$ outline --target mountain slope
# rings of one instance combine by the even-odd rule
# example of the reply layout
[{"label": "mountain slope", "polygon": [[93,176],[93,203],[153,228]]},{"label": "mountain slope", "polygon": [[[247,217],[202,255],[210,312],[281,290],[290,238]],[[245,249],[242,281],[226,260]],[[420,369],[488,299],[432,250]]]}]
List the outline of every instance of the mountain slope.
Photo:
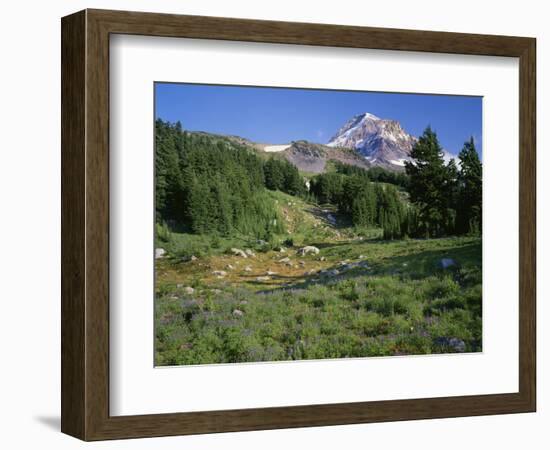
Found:
[{"label": "mountain slope", "polygon": [[246,146],[264,157],[281,157],[293,164],[302,172],[315,173],[324,173],[327,169],[327,164],[331,161],[338,161],[342,163],[368,169],[372,166],[368,160],[358,153],[355,149],[342,147],[330,147],[326,145],[309,142],[304,140],[294,141],[289,144],[282,144],[272,145],[257,143],[248,140],[237,136],[225,136],[224,138],[234,143]]},{"label": "mountain slope", "polygon": [[281,153],[288,161],[297,166],[299,170],[312,173],[321,173],[325,171],[327,162],[332,161],[338,161],[348,165],[352,165],[368,169],[371,165],[354,150],[345,148],[332,148],[324,145],[312,143],[305,141],[295,141]]}]

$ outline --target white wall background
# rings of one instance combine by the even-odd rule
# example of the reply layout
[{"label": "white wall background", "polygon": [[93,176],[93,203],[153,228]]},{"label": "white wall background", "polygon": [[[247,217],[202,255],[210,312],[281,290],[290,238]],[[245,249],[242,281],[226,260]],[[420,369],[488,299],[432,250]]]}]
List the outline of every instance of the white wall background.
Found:
[{"label": "white wall background", "polygon": [[76,449],[87,445],[59,433],[60,394],[60,17],[86,7],[135,10],[281,20],[497,34],[535,36],[538,40],[538,225],[539,233],[538,346],[539,412],[533,414],[438,420],[182,437],[148,439],[90,444],[96,448],[207,449],[351,448],[461,449],[465,448],[538,449],[548,448],[550,437],[547,428],[550,421],[550,391],[548,385],[550,357],[549,342],[550,310],[544,301],[549,297],[550,243],[546,229],[550,229],[550,213],[544,207],[550,200],[550,155],[542,150],[550,146],[550,133],[545,126],[550,117],[550,32],[545,2],[534,0],[485,2],[466,0],[458,2],[390,0],[378,2],[343,0],[322,3],[317,0],[264,2],[240,0],[158,0],[154,1],[134,0],[54,0],[46,2],[20,0],[4,4],[0,18],[2,62],[0,68],[0,198],[2,214],[0,224],[0,341],[2,364],[0,379],[0,442],[5,449],[34,448]]}]

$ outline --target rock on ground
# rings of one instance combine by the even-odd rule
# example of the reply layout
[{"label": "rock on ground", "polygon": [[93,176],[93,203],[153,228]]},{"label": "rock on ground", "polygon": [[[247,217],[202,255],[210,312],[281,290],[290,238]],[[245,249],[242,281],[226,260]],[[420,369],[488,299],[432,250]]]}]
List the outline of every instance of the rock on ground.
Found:
[{"label": "rock on ground", "polygon": [[196,299],[193,299],[189,300],[183,300],[181,303],[181,307],[184,308],[191,308],[191,309],[195,308],[200,305],[199,304]]},{"label": "rock on ground", "polygon": [[270,279],[270,277],[268,276],[260,276],[256,278],[256,281],[262,282],[265,281],[269,281]]},{"label": "rock on ground", "polygon": [[166,254],[166,250],[162,248],[156,248],[155,251],[155,259],[163,258]]},{"label": "rock on ground", "polygon": [[306,246],[300,249],[299,249],[297,253],[302,256],[309,254],[313,254],[315,255],[319,254],[320,250],[317,247],[313,246]]},{"label": "rock on ground", "polygon": [[452,348],[454,351],[459,352],[465,352],[466,348],[466,345],[464,341],[458,338],[454,337],[450,338],[446,337],[438,337],[435,342],[439,345]]},{"label": "rock on ground", "polygon": [[455,260],[450,258],[442,258],[439,263],[439,266],[444,269],[455,266],[457,265]]},{"label": "rock on ground", "polygon": [[243,258],[247,258],[248,257],[246,253],[242,250],[237,248],[231,248],[231,253],[232,251],[233,255],[238,256]]},{"label": "rock on ground", "polygon": [[222,270],[216,270],[211,273],[214,275],[223,277],[227,275],[227,272],[226,272]]}]

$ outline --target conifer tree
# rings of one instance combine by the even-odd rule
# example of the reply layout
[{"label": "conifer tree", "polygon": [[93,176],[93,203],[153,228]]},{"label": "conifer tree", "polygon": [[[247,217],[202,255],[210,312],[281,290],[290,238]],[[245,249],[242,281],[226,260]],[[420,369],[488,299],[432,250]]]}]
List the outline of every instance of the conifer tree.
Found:
[{"label": "conifer tree", "polygon": [[264,167],[265,179],[266,187],[271,190],[283,190],[285,180],[285,176],[283,170],[282,164],[275,158],[271,158],[265,163]]},{"label": "conifer tree", "polygon": [[196,177],[193,177],[189,184],[187,192],[187,207],[186,211],[187,223],[192,231],[200,234],[212,231],[213,227],[213,220],[212,213],[214,212],[214,208],[211,203],[211,199],[210,190],[208,184],[200,182]]},{"label": "conifer tree", "polygon": [[322,204],[328,203],[339,204],[343,191],[344,176],[340,174],[331,172],[318,175],[311,180],[311,192],[316,197],[318,202]]},{"label": "conifer tree", "polygon": [[451,201],[450,194],[453,182],[451,173],[452,169],[444,164],[443,153],[435,132],[428,126],[412,149],[411,156],[415,162],[405,162],[406,172],[409,177],[409,189],[410,199],[418,207],[419,225],[420,231],[427,237],[441,236],[449,232],[449,228],[452,221]]},{"label": "conifer tree", "polygon": [[357,226],[363,226],[374,225],[376,218],[376,198],[371,184],[367,177],[357,174],[346,177],[343,183],[342,193],[338,203],[339,211],[345,214],[350,214],[353,224]]},{"label": "conifer tree", "polygon": [[401,225],[403,220],[404,210],[396,189],[393,185],[389,185],[380,188],[379,194],[379,224],[383,229],[384,239],[394,239],[402,237]]},{"label": "conifer tree", "polygon": [[473,138],[472,136],[464,145],[459,155],[460,164],[461,168],[458,177],[458,183],[459,187],[458,191],[457,212],[457,228],[460,233],[481,233],[482,229],[482,165],[477,152]]},{"label": "conifer tree", "polygon": [[155,206],[158,223],[162,221],[161,218],[168,219],[176,219],[178,216],[178,204],[181,200],[180,192],[181,188],[181,173],[179,169],[179,158],[175,139],[168,123],[164,122],[160,119],[157,119],[156,124],[155,155]]}]

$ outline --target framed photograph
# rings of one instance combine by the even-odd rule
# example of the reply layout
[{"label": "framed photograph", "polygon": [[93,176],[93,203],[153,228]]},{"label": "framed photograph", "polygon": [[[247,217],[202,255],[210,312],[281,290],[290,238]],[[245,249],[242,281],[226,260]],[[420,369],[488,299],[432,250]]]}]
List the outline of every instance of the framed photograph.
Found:
[{"label": "framed photograph", "polygon": [[62,18],[62,431],[84,441],[527,412],[536,411],[535,120],[535,39],[528,38],[98,10],[87,10]]}]

